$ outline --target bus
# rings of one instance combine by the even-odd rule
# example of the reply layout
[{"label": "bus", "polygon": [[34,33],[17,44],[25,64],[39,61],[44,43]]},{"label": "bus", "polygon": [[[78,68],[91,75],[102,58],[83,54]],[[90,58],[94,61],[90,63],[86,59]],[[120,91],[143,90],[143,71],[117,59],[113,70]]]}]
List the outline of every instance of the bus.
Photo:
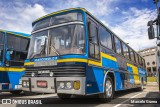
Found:
[{"label": "bus", "polygon": [[72,95],[87,95],[98,94],[99,98],[105,101],[110,101],[113,97],[115,91],[124,90],[128,89],[135,88],[142,90],[144,85],[146,85],[146,77],[145,60],[135,51],[107,27],[85,9],[83,8],[72,8],[63,10],[46,15],[36,20],[32,23],[33,29],[31,36],[31,41],[30,43],[28,55],[24,65],[26,69],[25,75],[22,78],[22,90],[30,92],[47,93],[57,93],[58,97],[63,99],[66,98],[71,98]]},{"label": "bus", "polygon": [[[156,6],[157,11],[157,15],[156,19],[148,21],[147,25],[148,27],[148,37],[149,39],[153,39],[157,38],[156,42],[157,46],[156,62],[156,76],[157,80],[156,78],[158,84],[159,90],[160,93],[160,7],[158,6],[159,0],[153,0],[153,1]],[[155,34],[155,30],[156,28],[156,32]]]},{"label": "bus", "polygon": [[30,35],[28,34],[17,32],[4,30],[0,30],[0,92],[4,92],[7,91],[12,93],[13,94],[18,94],[21,92],[21,88],[22,88],[20,79],[24,73],[25,68],[24,67],[24,61],[27,57],[27,53],[29,45]]}]

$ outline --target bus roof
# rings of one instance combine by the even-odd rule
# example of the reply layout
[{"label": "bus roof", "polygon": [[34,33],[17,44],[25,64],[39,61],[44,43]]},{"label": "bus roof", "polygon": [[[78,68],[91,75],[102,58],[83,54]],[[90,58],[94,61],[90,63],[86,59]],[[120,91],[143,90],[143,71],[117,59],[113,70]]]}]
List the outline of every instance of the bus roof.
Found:
[{"label": "bus roof", "polygon": [[30,38],[30,34],[22,33],[23,32],[18,32],[6,30],[1,30],[0,28],[0,32],[3,32],[15,35],[24,37],[29,38]]},{"label": "bus roof", "polygon": [[[76,7],[78,8],[71,8],[62,10],[55,12],[51,12],[53,13],[48,14],[37,19],[32,23],[32,25],[37,22],[44,19],[53,15],[59,14],[65,12],[67,12],[75,10],[80,10],[85,12],[97,21],[106,28],[117,37],[122,41],[124,42],[122,43],[124,43],[133,50],[135,49],[132,48],[126,43],[118,36],[105,25],[95,17],[88,11],[84,8],[80,7]],[[135,51],[133,51],[139,55],[144,59],[138,52]]]}]

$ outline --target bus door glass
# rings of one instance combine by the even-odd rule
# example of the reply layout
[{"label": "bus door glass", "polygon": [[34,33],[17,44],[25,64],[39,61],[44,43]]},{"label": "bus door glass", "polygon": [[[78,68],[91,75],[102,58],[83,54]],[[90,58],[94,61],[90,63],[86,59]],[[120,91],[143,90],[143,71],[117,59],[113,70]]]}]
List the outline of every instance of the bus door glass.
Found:
[{"label": "bus door glass", "polygon": [[4,46],[4,33],[0,32],[0,65],[1,67],[3,62],[3,58]]},{"label": "bus door glass", "polygon": [[100,52],[98,38],[98,29],[96,23],[92,22],[94,21],[88,20],[88,24],[87,22],[88,28],[88,30],[89,34],[88,32],[89,36],[89,57],[93,59],[100,60]]}]

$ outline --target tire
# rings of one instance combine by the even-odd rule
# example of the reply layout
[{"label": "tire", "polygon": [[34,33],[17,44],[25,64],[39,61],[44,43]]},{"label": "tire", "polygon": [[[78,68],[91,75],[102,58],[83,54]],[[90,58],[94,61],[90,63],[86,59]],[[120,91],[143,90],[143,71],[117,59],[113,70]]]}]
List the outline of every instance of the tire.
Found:
[{"label": "tire", "polygon": [[59,98],[63,100],[70,99],[72,95],[70,94],[57,94]]},{"label": "tire", "polygon": [[10,93],[12,93],[14,95],[20,94],[22,91],[20,90],[16,90],[14,91],[10,91]]},{"label": "tire", "polygon": [[142,79],[141,81],[141,87],[138,88],[138,91],[143,91],[144,87],[144,84]]},{"label": "tire", "polygon": [[105,93],[100,94],[99,97],[102,102],[110,102],[114,96],[114,87],[112,79],[108,76],[105,81],[104,92]]}]

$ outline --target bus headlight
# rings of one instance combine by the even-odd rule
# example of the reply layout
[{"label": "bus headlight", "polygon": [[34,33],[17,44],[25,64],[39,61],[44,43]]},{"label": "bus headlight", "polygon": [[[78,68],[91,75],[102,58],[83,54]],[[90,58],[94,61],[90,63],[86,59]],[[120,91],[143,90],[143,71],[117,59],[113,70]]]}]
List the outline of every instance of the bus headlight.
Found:
[{"label": "bus headlight", "polygon": [[50,72],[49,76],[50,74],[50,77],[53,77],[54,73],[52,72]]},{"label": "bus headlight", "polygon": [[33,78],[35,75],[35,73],[33,71],[31,75]]},{"label": "bus headlight", "polygon": [[60,88],[64,89],[62,88],[64,88],[64,82],[60,82],[59,86],[60,84]]},{"label": "bus headlight", "polygon": [[66,84],[66,88],[70,89],[72,87],[72,83],[71,82],[67,82]]},{"label": "bus headlight", "polygon": [[25,86],[27,85],[27,82],[24,81],[22,85]]},{"label": "bus headlight", "polygon": [[25,87],[29,87],[29,81],[27,80],[22,80],[22,86]]}]

